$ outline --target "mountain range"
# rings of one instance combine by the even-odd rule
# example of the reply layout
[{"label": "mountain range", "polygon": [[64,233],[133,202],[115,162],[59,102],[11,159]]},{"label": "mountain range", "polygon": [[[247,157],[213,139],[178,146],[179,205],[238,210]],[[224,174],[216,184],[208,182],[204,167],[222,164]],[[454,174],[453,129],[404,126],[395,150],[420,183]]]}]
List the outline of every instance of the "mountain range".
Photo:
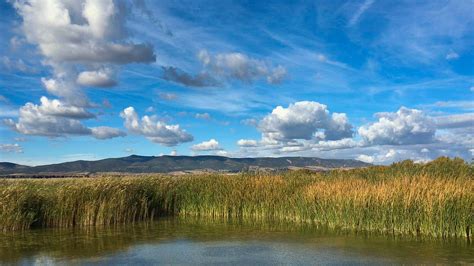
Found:
[{"label": "mountain range", "polygon": [[296,168],[321,169],[365,167],[371,165],[360,161],[345,159],[324,159],[312,157],[279,157],[275,158],[271,157],[251,158],[233,158],[218,156],[144,156],[132,155],[127,157],[103,159],[95,161],[86,161],[82,160],[53,164],[28,167],[28,166],[5,162],[0,162],[0,174],[30,174],[53,173],[103,173],[110,172],[133,173],[165,173],[183,171],[211,171],[234,172],[256,169],[280,170]]}]

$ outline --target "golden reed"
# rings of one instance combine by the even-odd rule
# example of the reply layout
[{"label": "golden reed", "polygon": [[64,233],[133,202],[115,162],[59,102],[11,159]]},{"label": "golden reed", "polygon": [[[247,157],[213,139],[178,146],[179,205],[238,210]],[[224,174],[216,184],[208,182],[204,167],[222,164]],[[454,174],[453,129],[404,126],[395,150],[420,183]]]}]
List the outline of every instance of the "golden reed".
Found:
[{"label": "golden reed", "polygon": [[338,170],[316,173],[308,171],[291,171],[279,173],[241,173],[237,175],[210,174],[175,176],[158,175],[146,177],[102,177],[87,179],[8,179],[0,180],[0,230],[22,230],[34,227],[79,227],[95,225],[111,225],[127,223],[169,215],[211,217],[215,218],[276,219],[318,224],[334,228],[394,234],[404,234],[439,237],[471,237],[474,220],[474,167],[460,159],[441,158],[426,164],[416,164],[408,160],[388,166],[376,166],[362,169]]}]

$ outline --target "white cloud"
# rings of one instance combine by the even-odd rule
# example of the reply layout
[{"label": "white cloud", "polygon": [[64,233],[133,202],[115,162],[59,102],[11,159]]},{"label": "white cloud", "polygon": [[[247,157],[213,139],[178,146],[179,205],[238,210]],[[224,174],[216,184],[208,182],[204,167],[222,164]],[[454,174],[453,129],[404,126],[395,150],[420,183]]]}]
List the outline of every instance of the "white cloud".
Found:
[{"label": "white cloud", "polygon": [[258,123],[257,119],[252,118],[248,118],[248,119],[241,120],[241,124],[249,126],[257,127]]},{"label": "white cloud", "polygon": [[364,2],[359,8],[353,15],[349,21],[349,26],[352,26],[356,24],[359,20],[362,15],[372,6],[375,1],[373,0],[365,0]]},{"label": "white cloud", "polygon": [[462,114],[450,115],[444,116],[440,116],[434,117],[435,122],[438,129],[455,128],[457,128],[474,127],[474,113],[466,113]]},{"label": "white cloud", "polygon": [[241,151],[260,154],[266,151],[276,154],[300,153],[309,152],[318,152],[326,150],[347,149],[361,145],[360,143],[352,139],[353,132],[352,126],[348,121],[346,114],[340,113],[330,113],[326,105],[310,101],[304,101],[291,104],[286,108],[278,106],[269,114],[259,121],[257,128],[262,134],[261,141],[241,139],[236,143],[242,148]]},{"label": "white cloud", "polygon": [[459,58],[459,56],[456,52],[452,51],[451,50],[448,54],[447,52],[445,59],[446,57],[446,60],[454,60]]},{"label": "white cloud", "polygon": [[79,85],[83,86],[98,87],[111,87],[116,85],[118,83],[114,80],[112,71],[108,69],[100,69],[102,70],[92,71],[84,71],[79,74],[76,81]]},{"label": "white cloud", "polygon": [[134,153],[134,149],[132,148],[125,148],[124,151],[126,153],[130,153],[128,154]]},{"label": "white cloud", "polygon": [[12,153],[23,153],[23,149],[19,144],[15,143],[16,144],[0,144],[0,150],[1,152]]},{"label": "white cloud", "polygon": [[441,143],[451,145],[447,148],[456,149],[460,149],[470,148],[474,147],[474,126],[473,124],[463,127],[454,127],[447,130],[443,130],[438,133],[436,137],[438,143]]},{"label": "white cloud", "polygon": [[195,118],[200,119],[206,120],[210,120],[211,118],[210,114],[208,113],[196,113],[195,116]]},{"label": "white cloud", "polygon": [[474,110],[474,101],[439,101],[435,103],[427,106],[431,107],[446,108],[457,108],[467,110]]},{"label": "white cloud", "polygon": [[153,142],[161,144],[167,146],[175,146],[181,143],[188,142],[193,140],[193,136],[186,132],[185,130],[181,129],[179,125],[168,125],[163,122],[159,121],[154,117],[150,117],[146,115],[139,119],[138,115],[133,107],[128,107],[121,112],[120,116],[125,120],[124,124],[127,129],[133,133],[143,135],[148,139]]},{"label": "white cloud", "polygon": [[23,108],[27,109],[31,109],[44,115],[56,116],[61,117],[79,119],[84,119],[93,118],[96,116],[83,108],[70,105],[61,101],[57,99],[49,100],[47,97],[43,96],[40,99],[41,105],[35,105],[31,103],[27,103]]},{"label": "white cloud", "polygon": [[126,136],[126,133],[118,129],[110,127],[105,126],[101,126],[99,127],[95,127],[91,128],[92,134],[95,138],[100,139],[109,139],[117,137],[122,137]]},{"label": "white cloud", "polygon": [[70,135],[91,135],[91,130],[82,124],[79,120],[56,116],[46,115],[38,111],[37,105],[32,105],[28,103],[21,108],[18,123],[11,119],[5,119],[4,122],[7,126],[20,133],[28,135],[33,135],[55,137]]},{"label": "white cloud", "polygon": [[[91,0],[80,0],[76,1],[58,0],[41,1],[37,0],[27,0],[23,1],[14,1],[13,5],[22,19],[21,28],[26,39],[30,43],[36,45],[39,51],[45,58],[44,63],[52,67],[54,74],[53,78],[43,79],[44,87],[55,96],[61,97],[71,103],[84,106],[88,104],[87,98],[77,85],[88,86],[112,86],[116,84],[111,74],[104,71],[108,66],[120,64],[135,63],[148,63],[156,61],[152,45],[140,43],[134,43],[129,40],[125,27],[126,19],[132,4],[125,2],[116,2],[112,0],[95,1]],[[82,73],[78,75],[78,69],[83,69]]]},{"label": "white cloud", "polygon": [[268,76],[267,77],[267,82],[270,84],[279,84],[283,82],[283,81],[287,76],[287,69],[280,65],[279,64],[276,68],[272,69]]},{"label": "white cloud", "polygon": [[22,27],[28,41],[37,45],[43,55],[52,60],[59,62],[70,61],[84,63],[113,63],[152,62],[156,60],[151,46],[143,44],[125,43],[121,44],[117,41],[123,41],[127,36],[124,26],[125,25],[126,9],[118,7],[112,0],[96,1],[89,0],[81,1],[63,1],[59,0],[41,1],[30,0],[32,1],[18,1],[13,4],[24,21]]},{"label": "white cloud", "polygon": [[357,160],[368,163],[373,163],[375,159],[373,156],[365,155],[366,154],[362,154],[358,156],[357,155],[356,160]]},{"label": "white cloud", "polygon": [[362,154],[356,157],[356,159],[367,163],[383,163],[392,162],[397,155],[399,153],[394,149],[389,149],[387,152],[381,153],[376,154],[371,156],[369,155]]},{"label": "white cloud", "polygon": [[21,59],[12,59],[4,55],[0,61],[7,70],[12,71],[18,71],[26,73],[32,73],[36,72],[36,70],[28,65]]},{"label": "white cloud", "polygon": [[308,140],[313,139],[336,140],[349,137],[352,137],[352,127],[349,123],[346,114],[334,113],[330,116],[327,106],[316,102],[306,101],[291,104],[286,108],[279,106],[273,109],[272,113],[264,117],[260,122],[258,128],[262,133],[262,138],[271,141],[289,141],[301,139]]},{"label": "white cloud", "polygon": [[175,100],[177,99],[177,95],[173,93],[171,93],[159,92],[158,94],[159,98],[160,98],[164,100],[170,101]]},{"label": "white cloud", "polygon": [[29,103],[20,108],[18,121],[16,122],[12,119],[5,119],[3,123],[16,131],[23,134],[53,137],[57,137],[69,135],[91,135],[99,139],[115,137],[120,135],[112,134],[115,129],[108,128],[107,133],[103,133],[105,128],[89,128],[82,124],[80,120],[95,117],[95,116],[82,108],[66,104],[57,99],[51,100],[43,96],[40,105]]},{"label": "white cloud", "polygon": [[402,107],[395,113],[379,113],[378,116],[379,120],[375,123],[363,126],[359,128],[358,132],[367,144],[377,144],[382,145],[389,144],[393,145],[416,144],[433,142],[436,129],[434,121],[419,110]]},{"label": "white cloud", "polygon": [[170,153],[171,156],[177,156],[178,154],[179,153],[175,150],[172,150]]},{"label": "white cloud", "polygon": [[224,150],[219,150],[215,152],[216,155],[221,156],[229,156],[229,152],[228,152]]},{"label": "white cloud", "polygon": [[237,141],[237,144],[241,147],[256,147],[258,143],[257,142],[256,140],[246,139],[241,139]]},{"label": "white cloud", "polygon": [[[316,117],[326,117],[336,121],[335,124],[342,125],[348,122],[344,116],[332,115],[323,111],[328,109],[320,104],[303,104],[297,108],[291,106],[287,108],[279,107],[275,108],[273,112],[262,119],[258,128],[262,133],[262,140],[249,142],[242,140],[237,142],[241,149],[236,154],[243,156],[270,156],[274,155],[313,156],[328,158],[352,158],[378,164],[386,164],[406,159],[411,159],[421,163],[441,156],[460,157],[467,159],[471,159],[474,143],[474,130],[473,113],[433,117],[425,114],[419,110],[402,107],[395,113],[377,113],[378,121],[359,128],[360,139],[349,137],[333,140],[324,139],[327,132],[320,128],[316,131],[301,121],[311,124],[315,120],[320,124],[325,119],[312,119]],[[265,123],[262,131],[262,126],[263,120]],[[323,113],[327,115],[314,115]]]},{"label": "white cloud", "polygon": [[40,78],[44,88],[51,94],[60,97],[64,99],[70,103],[79,106],[88,106],[89,104],[87,98],[83,92],[78,89],[74,81],[73,81],[59,77],[57,78],[49,78],[51,79],[44,78]]},{"label": "white cloud", "polygon": [[323,141],[323,140],[316,142],[318,143],[311,144],[312,149],[323,150],[327,150],[344,149],[356,147],[361,145],[362,144],[358,142],[351,138],[343,138],[345,139],[335,140]]},{"label": "white cloud", "polygon": [[201,143],[193,145],[191,148],[194,151],[213,151],[222,150],[219,145],[219,143],[218,141],[214,139],[209,139],[211,140],[201,142]]},{"label": "white cloud", "polygon": [[270,84],[277,84],[283,81],[287,74],[286,69],[280,65],[273,67],[264,61],[252,58],[242,53],[222,53],[211,55],[207,50],[201,50],[198,54],[198,58],[206,69],[218,77],[226,79],[235,80],[250,83],[263,78]]}]

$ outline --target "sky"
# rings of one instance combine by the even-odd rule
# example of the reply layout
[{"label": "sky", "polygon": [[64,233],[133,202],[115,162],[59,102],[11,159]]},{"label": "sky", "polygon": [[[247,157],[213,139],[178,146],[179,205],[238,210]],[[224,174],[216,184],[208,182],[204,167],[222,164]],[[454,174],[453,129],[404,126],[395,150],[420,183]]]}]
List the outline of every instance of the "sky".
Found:
[{"label": "sky", "polygon": [[29,165],[37,165],[76,160],[94,160],[132,155],[197,155],[208,154],[235,157],[309,156],[313,157],[355,159],[376,164],[387,164],[406,159],[423,162],[442,156],[459,157],[472,161],[474,149],[474,0],[442,1],[381,1],[373,0],[351,1],[173,1],[13,0],[0,2],[0,160]]}]

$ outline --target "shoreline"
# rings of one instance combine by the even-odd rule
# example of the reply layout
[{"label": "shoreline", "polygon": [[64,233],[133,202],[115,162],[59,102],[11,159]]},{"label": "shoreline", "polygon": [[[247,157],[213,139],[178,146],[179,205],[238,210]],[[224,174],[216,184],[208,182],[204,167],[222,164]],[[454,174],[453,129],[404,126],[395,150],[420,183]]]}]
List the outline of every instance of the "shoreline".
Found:
[{"label": "shoreline", "polygon": [[420,165],[408,161],[388,166],[376,166],[362,169],[336,170],[324,172],[293,171],[278,173],[243,173],[235,175],[207,174],[172,176],[168,175],[127,177],[32,179],[0,179],[0,194],[2,198],[0,205],[0,231],[26,230],[36,227],[80,227],[123,224],[173,215],[184,217],[196,216],[201,217],[286,220],[301,223],[310,223],[350,230],[441,238],[461,237],[469,241],[472,236],[474,190],[473,167],[462,161],[441,158],[428,164]]}]

